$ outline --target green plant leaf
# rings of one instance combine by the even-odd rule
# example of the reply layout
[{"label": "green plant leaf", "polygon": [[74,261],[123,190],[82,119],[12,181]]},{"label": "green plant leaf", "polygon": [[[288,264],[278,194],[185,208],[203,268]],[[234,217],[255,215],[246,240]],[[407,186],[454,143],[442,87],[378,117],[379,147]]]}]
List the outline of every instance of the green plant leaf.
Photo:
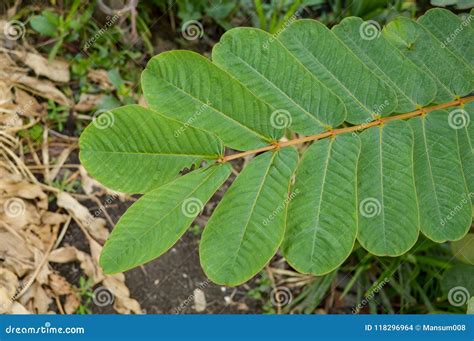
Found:
[{"label": "green plant leaf", "polygon": [[364,248],[375,255],[384,256],[398,256],[409,250],[416,242],[420,229],[417,198],[414,177],[413,155],[414,137],[409,125],[403,121],[393,121],[380,126],[368,129],[361,133],[362,147],[358,170],[359,228],[358,240]]},{"label": "green plant leaf", "polygon": [[164,184],[177,176],[182,169],[197,164],[206,159],[217,159],[223,152],[222,143],[214,136],[202,130],[189,126],[148,109],[135,105],[130,105],[106,112],[96,118],[93,124],[89,125],[81,135],[80,144],[80,155],[81,163],[85,166],[89,173],[108,187],[118,191],[133,193],[143,193]]},{"label": "green plant leaf", "polygon": [[[398,105],[395,109],[396,112],[414,111],[418,106],[424,106],[432,102],[436,94],[437,89],[436,84],[429,74],[423,71],[409,59],[405,57],[396,49],[392,46],[385,36],[380,34],[375,26],[356,17],[350,17],[340,21],[342,22],[331,29],[336,35],[340,39],[375,73],[387,83],[396,92]],[[383,102],[379,106],[385,106]],[[364,33],[364,29],[369,31]],[[385,57],[380,58],[381,54]]]},{"label": "green plant leaf", "polygon": [[58,33],[56,25],[49,21],[45,16],[41,15],[36,15],[31,18],[30,23],[31,27],[36,31],[41,34],[45,36],[51,37],[55,37]]},{"label": "green plant leaf", "polygon": [[462,238],[467,232],[471,224],[471,207],[460,160],[456,135],[456,131],[450,124],[447,111],[437,110],[428,115],[409,119],[415,138],[414,161],[416,186],[420,213],[421,231],[428,237],[437,242],[452,241]]},{"label": "green plant leaf", "polygon": [[283,131],[272,126],[271,116],[274,109],[267,104],[259,100],[255,95],[224,71],[220,69],[207,59],[195,53],[187,51],[174,51],[160,54],[149,61],[142,75],[142,84],[145,98],[151,108],[189,124],[202,128],[214,133],[224,141],[225,145],[238,150],[244,150],[261,147],[280,137]]},{"label": "green plant leaf", "polygon": [[100,263],[106,273],[115,273],[124,271],[145,263],[161,255],[174,245],[202,210],[207,202],[229,176],[231,171],[230,164],[216,165],[194,171],[146,194],[130,207],[117,224],[105,245],[100,259]]},{"label": "green plant leaf", "polygon": [[[370,70],[359,57],[354,54],[334,33],[321,23],[313,20],[299,20],[290,25],[278,38],[289,51],[315,76],[342,99],[347,109],[347,121],[354,124],[358,124],[373,120],[374,115],[387,116],[397,107],[397,100],[395,92],[381,79]],[[334,56],[341,56],[339,59]]]},{"label": "green plant leaf", "polygon": [[474,72],[474,44],[471,43],[474,41],[474,31],[472,27],[472,18],[463,20],[458,16],[452,12],[440,9],[430,9],[418,19],[418,22],[425,27],[441,46],[448,49],[466,64],[470,66],[471,72]]},{"label": "green plant leaf", "polygon": [[429,32],[425,27],[410,19],[404,17],[400,17],[389,23],[384,29],[383,33],[388,40],[406,57],[407,57],[420,67],[437,82],[438,89],[438,93],[436,97],[436,102],[446,102],[468,94],[473,90],[474,78],[471,69],[464,59],[457,54],[446,48],[442,48],[441,44],[432,33]]},{"label": "green plant leaf", "polygon": [[200,246],[200,253],[201,263],[206,275],[216,283],[226,285],[237,285],[246,281],[259,272],[269,261],[277,250],[283,239],[286,223],[286,216],[290,179],[296,166],[298,156],[296,151],[292,148],[286,148],[277,152],[267,153],[258,156],[245,167],[229,189],[211,217],[202,235]]},{"label": "green plant leaf", "polygon": [[283,255],[292,266],[300,272],[321,275],[328,273],[338,267],[350,254],[354,245],[357,233],[357,165],[360,149],[360,140],[356,135],[342,134],[334,138],[317,141],[305,151],[296,174],[296,182],[292,190],[294,197],[289,203],[287,224],[287,228],[282,248]]},{"label": "green plant leaf", "polygon": [[329,127],[335,127],[341,124],[345,118],[345,107],[341,100],[304,67],[283,45],[270,34],[258,29],[248,28],[236,28],[225,33],[218,44],[214,46],[212,53],[213,61],[231,74],[255,93],[259,98],[273,106],[274,110],[281,115],[282,125],[302,134],[314,134],[325,130]]}]

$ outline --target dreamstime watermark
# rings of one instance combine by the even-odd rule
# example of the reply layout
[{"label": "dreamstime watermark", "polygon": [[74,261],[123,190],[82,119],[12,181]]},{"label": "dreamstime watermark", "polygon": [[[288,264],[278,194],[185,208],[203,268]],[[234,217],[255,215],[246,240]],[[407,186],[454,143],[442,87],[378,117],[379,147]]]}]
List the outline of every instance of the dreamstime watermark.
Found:
[{"label": "dreamstime watermark", "polygon": [[115,14],[115,15],[111,17],[107,16],[106,18],[107,20],[104,26],[95,33],[91,38],[87,40],[83,48],[84,51],[86,51],[95,44],[98,39],[103,35],[119,20],[120,16],[119,14]]},{"label": "dreamstime watermark", "polygon": [[298,10],[289,18],[282,25],[278,30],[278,31],[271,35],[271,37],[266,40],[262,45],[263,49],[268,49],[270,45],[294,22],[300,18],[300,10]]},{"label": "dreamstime watermark", "polygon": [[24,202],[22,199],[13,197],[9,199],[4,202],[3,209],[7,217],[12,218],[17,218],[25,214],[26,207]]},{"label": "dreamstime watermark", "polygon": [[23,38],[23,37],[25,33],[25,25],[20,21],[16,20],[12,20],[5,23],[3,30],[3,33],[5,37],[9,40],[17,40]]},{"label": "dreamstime watermark", "polygon": [[365,295],[363,300],[358,304],[352,308],[352,313],[355,314],[359,313],[359,311],[365,307],[375,296],[375,295],[379,293],[386,284],[390,282],[389,278],[385,277],[378,285],[373,288]]},{"label": "dreamstime watermark", "polygon": [[368,124],[374,120],[380,117],[383,111],[390,103],[388,100],[384,100],[383,104],[378,105],[374,105],[373,110],[372,117],[368,118],[360,125],[358,129],[352,132],[352,136],[357,136],[357,132],[359,132],[367,128]]},{"label": "dreamstime watermark", "polygon": [[263,221],[263,225],[266,226],[279,214],[286,208],[290,201],[292,201],[299,193],[299,189],[295,189],[276,209],[265,219]]},{"label": "dreamstime watermark", "polygon": [[198,21],[196,20],[190,20],[185,22],[184,22],[181,28],[182,36],[187,40],[194,40],[202,38],[204,33],[203,25]]},{"label": "dreamstime watermark", "polygon": [[182,213],[187,217],[189,218],[193,218],[195,217],[203,210],[204,206],[203,202],[199,199],[194,197],[190,197],[183,201],[181,208]]},{"label": "dreamstime watermark", "polygon": [[103,204],[102,204],[94,211],[92,216],[90,216],[86,222],[86,226],[90,226],[94,220],[98,218],[103,214],[105,210],[111,206],[111,204],[120,196],[117,194],[113,194],[111,195],[107,195],[107,196]]},{"label": "dreamstime watermark", "polygon": [[379,200],[375,198],[371,197],[369,197],[362,200],[359,205],[359,211],[361,215],[367,218],[372,218],[379,215],[381,212],[381,204]]},{"label": "dreamstime watermark", "polygon": [[440,44],[441,48],[444,48],[455,40],[456,38],[464,29],[469,27],[470,22],[474,19],[474,15],[470,14],[469,14],[466,19],[464,19],[458,27]]},{"label": "dreamstime watermark", "polygon": [[273,111],[270,117],[270,122],[272,126],[273,127],[277,129],[284,129],[290,127],[292,123],[292,119],[291,115],[289,111],[284,109],[280,109]]},{"label": "dreamstime watermark", "polygon": [[99,307],[103,307],[108,306],[114,303],[115,299],[115,297],[111,291],[105,287],[103,286],[99,286],[101,287],[96,288],[93,292],[92,300],[95,305]]},{"label": "dreamstime watermark", "polygon": [[53,327],[50,322],[45,322],[43,326],[35,327],[18,327],[10,325],[5,328],[5,334],[16,334],[20,335],[25,334],[25,335],[32,334],[85,334],[85,328],[81,327]]},{"label": "dreamstime watermark", "polygon": [[467,111],[463,109],[459,108],[451,111],[450,112],[448,116],[448,123],[451,128],[456,130],[461,129],[467,127],[470,123],[470,117]]},{"label": "dreamstime watermark", "polygon": [[205,288],[209,286],[210,282],[211,281],[207,279],[206,281],[199,283],[199,284],[193,292],[193,294],[189,295],[178,307],[174,308],[174,314],[179,314],[188,306],[194,301],[195,297],[196,289],[203,291]]},{"label": "dreamstime watermark", "polygon": [[451,288],[448,293],[448,302],[452,305],[458,307],[466,305],[470,297],[471,297],[469,292],[467,288],[461,286],[458,286]]},{"label": "dreamstime watermark", "polygon": [[441,219],[441,226],[445,226],[448,221],[449,221],[461,211],[464,206],[468,204],[470,205],[471,204],[471,200],[474,196],[474,192],[470,192],[453,208],[450,211],[448,215]]},{"label": "dreamstime watermark", "polygon": [[278,286],[280,287],[276,287],[271,291],[270,296],[270,298],[272,305],[278,307],[282,307],[287,305],[291,303],[293,299],[293,297],[292,293],[289,288],[282,286]]},{"label": "dreamstime watermark", "polygon": [[92,119],[94,126],[95,126],[99,129],[105,129],[110,127],[114,125],[115,119],[114,115],[111,111],[103,110],[97,110],[93,115],[93,119]]},{"label": "dreamstime watermark", "polygon": [[373,20],[367,20],[369,21],[365,21],[360,25],[359,29],[359,33],[362,39],[365,40],[373,40],[379,37],[381,33],[381,27],[379,23],[377,21]]},{"label": "dreamstime watermark", "polygon": [[208,100],[206,100],[206,103],[202,104],[200,108],[189,118],[186,121],[180,128],[174,131],[174,135],[176,138],[180,136],[187,128],[193,124],[193,122],[197,120],[199,116],[209,108],[212,103]]}]

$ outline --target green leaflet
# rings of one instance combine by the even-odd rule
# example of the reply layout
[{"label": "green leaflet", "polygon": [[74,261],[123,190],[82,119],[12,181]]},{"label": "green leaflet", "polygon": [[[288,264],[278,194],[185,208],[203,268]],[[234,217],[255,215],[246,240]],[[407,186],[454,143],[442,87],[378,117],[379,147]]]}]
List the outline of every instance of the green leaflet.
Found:
[{"label": "green leaflet", "polygon": [[223,154],[223,146],[220,140],[205,131],[189,126],[148,109],[135,105],[129,105],[109,111],[97,117],[95,122],[89,125],[82,134],[80,140],[80,160],[89,173],[106,186],[118,191],[133,193],[143,193],[166,183],[177,176],[183,168],[189,167],[206,159],[216,159]]},{"label": "green leaflet", "polygon": [[[377,29],[368,22],[356,17],[349,17],[341,21],[341,23],[333,27],[332,30],[370,69],[387,83],[396,92],[398,105],[395,109],[396,112],[406,112],[415,110],[419,106],[425,106],[432,102],[435,97],[437,89],[435,81],[427,73],[423,71],[409,59],[405,57],[387,40],[385,36],[380,34]],[[387,104],[379,104],[384,107]]]},{"label": "green leaflet", "polygon": [[374,115],[387,116],[397,107],[397,100],[395,92],[381,79],[374,74],[336,35],[321,23],[313,20],[300,20],[291,24],[278,38],[283,44],[308,70],[324,84],[336,93],[343,101],[347,109],[347,122],[357,124],[372,120]]},{"label": "green leaflet", "polygon": [[354,245],[357,233],[357,163],[360,150],[360,139],[355,135],[343,134],[332,138],[314,142],[304,153],[296,174],[296,182],[292,190],[294,197],[289,204],[287,229],[282,247],[282,252],[288,262],[297,270],[304,273],[311,273],[315,275],[323,275],[337,268],[350,254]]},{"label": "green leaflet", "polygon": [[[461,305],[463,301],[465,305],[469,298],[474,296],[474,266],[465,264],[459,263],[444,272],[441,281],[441,286],[446,296],[451,297],[451,301]],[[456,299],[457,294],[458,298]]]},{"label": "green leaflet", "polygon": [[408,123],[401,121],[393,121],[386,124],[368,129],[361,133],[362,147],[358,170],[359,228],[358,240],[364,248],[375,255],[384,256],[398,256],[408,251],[416,242],[419,232],[419,222],[418,205],[414,182],[413,151],[414,141],[413,134]]},{"label": "green leaflet", "polygon": [[203,208],[207,202],[229,176],[231,171],[230,164],[213,165],[204,169],[196,170],[146,194],[130,207],[119,221],[105,245],[100,259],[100,263],[106,273],[115,273],[124,271],[145,263],[161,255],[176,243]]},{"label": "green leaflet", "polygon": [[466,104],[465,106],[451,109],[448,118],[448,122],[450,122],[452,127],[456,130],[457,138],[457,142],[459,146],[459,150],[464,176],[465,174],[466,183],[471,196],[471,201],[474,202],[474,103],[471,102]]},{"label": "green leaflet", "polygon": [[263,100],[271,104],[280,115],[282,127],[288,127],[299,133],[306,134],[316,134],[330,127],[336,127],[344,121],[346,110],[340,99],[313,75],[277,40],[270,34],[258,29],[248,28],[236,28],[225,33],[218,44],[214,46],[212,54],[213,61],[237,78]]},{"label": "green leaflet", "polygon": [[417,21],[426,28],[436,39],[442,48],[446,48],[452,51],[456,55],[464,60],[464,62],[470,66],[471,72],[474,72],[474,30],[472,26],[473,17],[462,20],[461,18],[452,12],[440,9],[430,9],[422,16]]},{"label": "green leaflet", "polygon": [[200,245],[200,252],[201,264],[207,276],[216,283],[226,285],[238,285],[248,280],[264,267],[274,255],[283,239],[286,222],[286,209],[289,196],[289,182],[297,163],[298,156],[296,150],[292,148],[286,148],[276,152],[265,153],[256,157],[241,172],[218,205],[203,232]]},{"label": "green leaflet", "polygon": [[461,239],[457,241],[452,242],[451,244],[454,256],[460,260],[464,262],[469,264],[474,265],[474,233],[469,233]]},{"label": "green leaflet", "polygon": [[447,111],[438,110],[424,116],[410,119],[409,122],[414,132],[415,140],[414,158],[416,186],[420,212],[421,231],[428,237],[437,242],[443,242],[449,240],[456,240],[461,238],[468,232],[471,222],[471,206],[461,165],[456,136],[456,130],[451,127]]},{"label": "green leaflet", "polygon": [[474,84],[474,79],[472,71],[470,67],[463,58],[449,49],[443,48],[434,35],[423,26],[416,22],[404,17],[400,17],[386,25],[383,31],[384,36],[407,57],[419,66],[437,82],[438,92],[436,99],[438,103],[451,101],[458,96],[464,96],[468,94],[472,91]]},{"label": "green leaflet", "polygon": [[259,100],[255,95],[224,71],[220,69],[203,56],[189,51],[171,51],[152,57],[142,75],[142,84],[145,98],[151,108],[194,126],[203,128],[219,136],[227,146],[239,150],[245,150],[265,146],[269,141],[280,138],[283,131],[272,126],[272,113],[274,109],[267,104]]}]

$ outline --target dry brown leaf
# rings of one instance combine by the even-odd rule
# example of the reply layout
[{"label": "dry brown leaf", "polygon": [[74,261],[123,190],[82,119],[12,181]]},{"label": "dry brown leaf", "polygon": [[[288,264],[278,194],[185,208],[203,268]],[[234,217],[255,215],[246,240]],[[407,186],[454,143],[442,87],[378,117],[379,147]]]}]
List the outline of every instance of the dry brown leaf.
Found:
[{"label": "dry brown leaf", "polygon": [[80,300],[76,294],[72,293],[67,296],[65,301],[64,308],[66,314],[74,314],[79,307],[81,302],[80,301]]},{"label": "dry brown leaf", "polygon": [[73,108],[77,111],[84,112],[91,111],[96,109],[97,105],[102,99],[105,96],[101,94],[90,94],[82,93],[80,96],[79,101]]},{"label": "dry brown leaf", "polygon": [[106,70],[100,70],[92,69],[88,71],[88,75],[87,76],[89,80],[99,85],[102,89],[107,90],[111,90],[115,87],[111,84]]},{"label": "dry brown leaf", "polygon": [[32,96],[25,91],[19,88],[15,88],[15,102],[18,107],[17,111],[20,115],[29,117],[32,116],[40,116],[43,114],[44,110],[43,106],[39,104],[39,103],[34,96]]},{"label": "dry brown leaf", "polygon": [[106,227],[106,223],[104,219],[100,218],[94,218],[87,208],[81,204],[69,194],[65,192],[60,192],[57,197],[57,205],[69,211],[88,231],[97,241],[103,242],[107,239],[109,232]]},{"label": "dry brown leaf", "polygon": [[25,64],[32,68],[36,75],[40,76],[44,76],[52,80],[57,82],[66,83],[70,81],[69,64],[65,61],[56,59],[50,62],[49,60],[38,54],[28,52],[24,54],[20,53],[17,54]]},{"label": "dry brown leaf", "polygon": [[47,99],[51,99],[62,105],[70,106],[70,103],[66,96],[58,89],[55,86],[52,82],[44,79],[38,79],[19,72],[14,73],[6,74],[1,75],[2,78],[15,84],[18,84],[28,88],[32,92],[37,95],[43,97]]},{"label": "dry brown leaf", "polygon": [[71,284],[62,276],[56,273],[50,273],[49,278],[49,286],[52,290],[55,295],[59,296],[68,295],[72,293],[73,292]]},{"label": "dry brown leaf", "polygon": [[122,274],[116,274],[114,275],[106,276],[102,284],[114,295],[114,309],[118,312],[122,314],[128,314],[132,313],[137,314],[143,314],[140,305],[135,299],[130,298],[130,294],[129,290],[125,284],[125,276]]}]

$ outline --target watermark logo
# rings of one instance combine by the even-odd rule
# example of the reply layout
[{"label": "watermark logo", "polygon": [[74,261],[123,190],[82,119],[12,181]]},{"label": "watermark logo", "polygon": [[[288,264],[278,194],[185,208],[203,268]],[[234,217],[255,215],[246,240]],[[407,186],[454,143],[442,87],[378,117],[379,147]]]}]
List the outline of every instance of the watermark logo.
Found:
[{"label": "watermark logo", "polygon": [[360,202],[359,207],[359,211],[361,215],[367,218],[371,218],[377,216],[381,213],[381,205],[379,200],[375,198],[371,197],[367,198],[366,198]]},{"label": "watermark logo", "polygon": [[273,127],[277,129],[282,129],[290,127],[292,123],[292,118],[290,112],[284,109],[280,109],[275,111],[271,114],[270,121],[272,122],[270,122]]},{"label": "watermark logo", "polygon": [[466,110],[458,108],[459,109],[452,110],[449,114],[448,118],[448,122],[450,127],[456,130],[461,129],[467,127],[470,123],[470,118],[468,113]]},{"label": "watermark logo", "polygon": [[457,286],[450,289],[448,295],[448,300],[450,304],[457,307],[464,306],[468,301],[470,297],[470,294],[468,290],[464,287],[460,286]]},{"label": "watermark logo", "polygon": [[282,286],[273,289],[270,294],[271,298],[271,302],[274,306],[278,307],[282,307],[287,305],[290,304],[293,298],[292,294],[289,288]]},{"label": "watermark logo", "polygon": [[99,129],[105,129],[110,127],[113,126],[114,122],[115,122],[115,118],[112,112],[104,110],[99,110],[94,113],[93,118],[93,124]]},{"label": "watermark logo", "polygon": [[360,25],[359,29],[359,33],[362,39],[365,40],[373,40],[379,37],[381,32],[381,27],[379,23],[377,21],[373,20],[367,20],[369,21],[365,21]]},{"label": "watermark logo", "polygon": [[25,25],[21,22],[17,20],[12,20],[7,22],[4,26],[4,28],[3,32],[5,37],[10,40],[17,40],[23,38],[23,37],[25,33]]},{"label": "watermark logo", "polygon": [[203,210],[204,206],[203,202],[199,199],[194,197],[190,197],[183,201],[183,203],[181,207],[182,212],[186,217],[191,218],[195,217]]},{"label": "watermark logo", "polygon": [[25,204],[23,200],[18,198],[11,198],[4,202],[3,208],[6,215],[10,218],[16,218],[20,216],[24,215],[26,209]]},{"label": "watermark logo", "polygon": [[181,29],[182,35],[186,40],[194,40],[202,38],[204,33],[203,25],[198,21],[196,20],[192,20],[184,22]]},{"label": "watermark logo", "polygon": [[112,292],[108,289],[106,287],[100,286],[94,290],[92,300],[95,305],[99,307],[103,307],[108,306],[114,303],[115,298]]}]

